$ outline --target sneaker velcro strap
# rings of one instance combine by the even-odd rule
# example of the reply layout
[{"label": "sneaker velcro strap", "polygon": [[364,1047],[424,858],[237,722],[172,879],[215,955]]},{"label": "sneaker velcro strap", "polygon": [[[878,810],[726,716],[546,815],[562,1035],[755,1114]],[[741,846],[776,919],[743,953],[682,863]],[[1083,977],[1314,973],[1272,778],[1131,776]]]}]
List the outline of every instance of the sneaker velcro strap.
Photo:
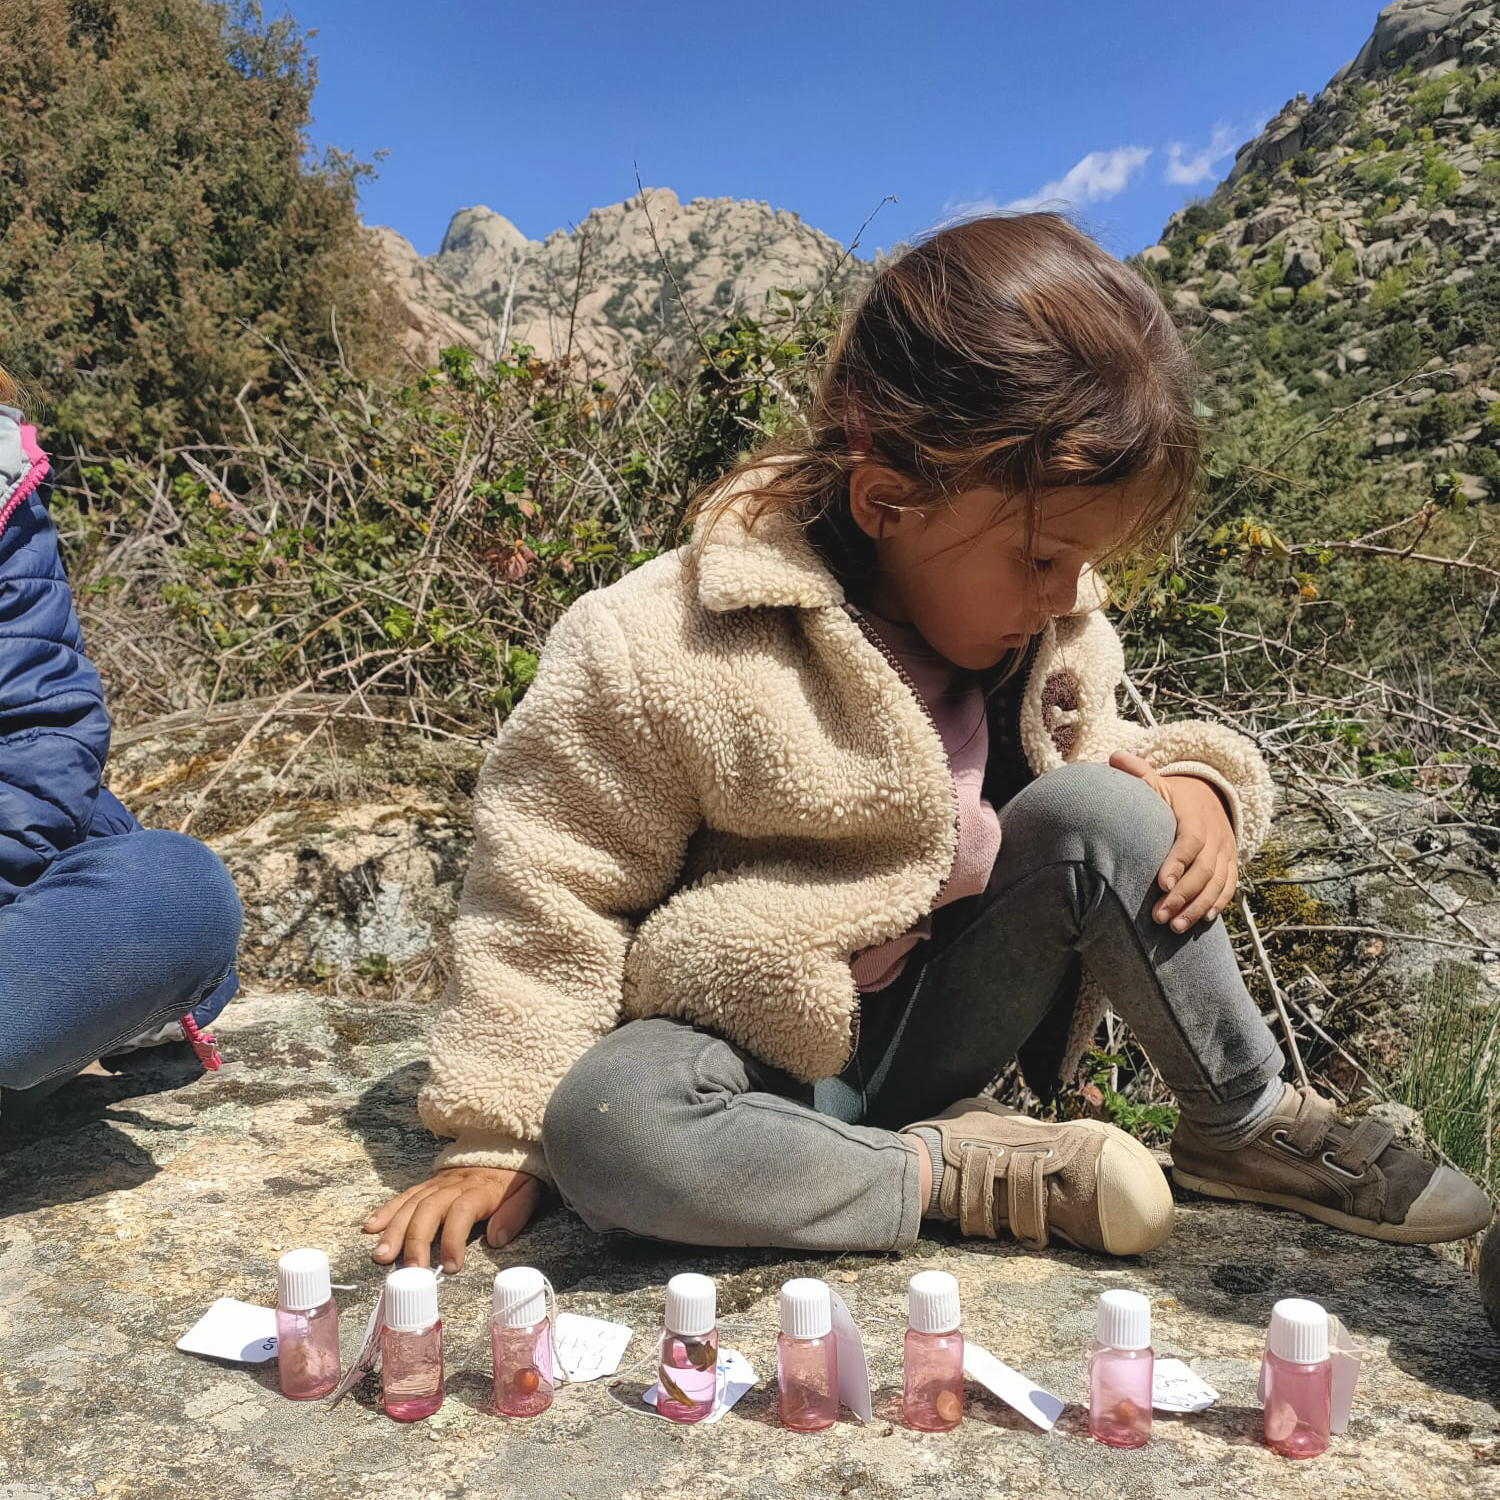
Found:
[{"label": "sneaker velcro strap", "polygon": [[984,1235],[992,1239],[998,1237],[994,1218],[994,1179],[997,1162],[993,1149],[966,1142],[961,1151],[958,1215],[961,1232],[966,1236]]},{"label": "sneaker velcro strap", "polygon": [[1330,1160],[1344,1170],[1354,1175],[1363,1175],[1394,1139],[1394,1131],[1380,1121],[1367,1117],[1358,1122],[1351,1130],[1348,1138],[1340,1148],[1330,1154]]},{"label": "sneaker velcro strap", "polygon": [[1288,1139],[1296,1151],[1304,1157],[1311,1157],[1321,1150],[1336,1117],[1313,1094],[1304,1094],[1295,1121],[1287,1132]]},{"label": "sneaker velcro strap", "polygon": [[1008,1193],[1009,1227],[1017,1242],[1027,1248],[1038,1250],[1045,1248],[1048,1242],[1046,1211],[1044,1161],[1048,1153],[1037,1151],[1012,1152],[1007,1179]]}]

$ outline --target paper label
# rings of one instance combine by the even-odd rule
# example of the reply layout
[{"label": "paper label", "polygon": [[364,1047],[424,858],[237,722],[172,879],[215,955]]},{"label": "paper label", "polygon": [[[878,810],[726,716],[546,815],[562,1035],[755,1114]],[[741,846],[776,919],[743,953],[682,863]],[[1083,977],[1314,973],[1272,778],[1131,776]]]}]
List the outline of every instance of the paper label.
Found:
[{"label": "paper label", "polygon": [[224,1297],[218,1299],[190,1330],[175,1344],[179,1350],[245,1363],[261,1363],[276,1357],[278,1344],[275,1310]]},{"label": "paper label", "polygon": [[[717,1384],[714,1404],[709,1414],[701,1420],[705,1423],[717,1422],[747,1392],[754,1386],[758,1378],[753,1368],[742,1354],[734,1349],[726,1348],[720,1350],[717,1368]],[[643,1401],[655,1408],[660,1388],[654,1383],[643,1395]]]},{"label": "paper label", "polygon": [[557,1315],[553,1325],[553,1344],[557,1361],[569,1381],[578,1382],[592,1381],[615,1373],[633,1334],[626,1325],[565,1312]]},{"label": "paper label", "polygon": [[1064,1409],[1065,1403],[1057,1397],[1037,1386],[1035,1382],[1005,1364],[980,1346],[965,1338],[963,1369],[967,1375],[1043,1430],[1050,1430]]},{"label": "paper label", "polygon": [[1360,1368],[1361,1356],[1346,1328],[1338,1318],[1331,1315],[1329,1333],[1332,1364],[1332,1396],[1330,1429],[1333,1434],[1342,1434],[1347,1427]]},{"label": "paper label", "polygon": [[1183,1413],[1195,1412],[1207,1409],[1218,1399],[1219,1393],[1206,1383],[1180,1359],[1158,1359],[1154,1361],[1152,1403],[1156,1410]]},{"label": "paper label", "polygon": [[337,1404],[357,1382],[378,1365],[386,1293],[383,1283],[369,1318],[359,1352],[349,1370],[327,1399],[330,1407]]},{"label": "paper label", "polygon": [[860,1332],[842,1298],[830,1288],[832,1311],[832,1327],[837,1349],[838,1392],[841,1403],[854,1413],[862,1423],[871,1422],[873,1414],[872,1393],[865,1350]]}]

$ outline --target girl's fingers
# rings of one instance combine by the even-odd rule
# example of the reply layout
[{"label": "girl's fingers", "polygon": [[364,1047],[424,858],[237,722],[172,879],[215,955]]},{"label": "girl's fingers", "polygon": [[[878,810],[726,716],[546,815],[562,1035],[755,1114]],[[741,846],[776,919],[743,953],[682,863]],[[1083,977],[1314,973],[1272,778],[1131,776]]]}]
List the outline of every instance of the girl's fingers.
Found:
[{"label": "girl's fingers", "polygon": [[1209,921],[1215,920],[1227,907],[1237,890],[1237,861],[1231,857],[1228,863],[1224,887],[1209,914]]},{"label": "girl's fingers", "polygon": [[381,1232],[381,1238],[372,1253],[372,1258],[379,1262],[386,1262],[395,1258],[410,1221],[422,1199],[429,1194],[438,1190],[439,1184],[431,1180],[418,1185],[401,1196],[405,1201],[387,1207],[394,1207],[394,1212]]},{"label": "girl's fingers", "polygon": [[[1195,825],[1179,826],[1178,834],[1158,874],[1158,883],[1163,889],[1178,895],[1177,886],[1205,848],[1205,839],[1201,829]],[[1164,910],[1168,903],[1163,903]]]},{"label": "girl's fingers", "polygon": [[1215,907],[1224,887],[1226,874],[1226,860],[1221,856],[1210,879],[1199,894],[1187,906],[1173,923],[1174,930],[1184,931],[1208,912],[1211,907]]},{"label": "girl's fingers", "polygon": [[1183,872],[1174,883],[1172,891],[1156,907],[1154,914],[1158,921],[1167,921],[1182,910],[1203,888],[1214,875],[1214,867],[1212,861],[1204,855],[1189,861]]},{"label": "girl's fingers", "polygon": [[519,1188],[513,1191],[490,1217],[486,1231],[487,1244],[499,1248],[510,1242],[524,1227],[534,1212],[540,1197],[540,1184],[533,1178],[527,1178]]},{"label": "girl's fingers", "polygon": [[368,1216],[363,1225],[364,1233],[377,1233],[384,1228],[396,1211],[416,1194],[431,1186],[431,1181],[425,1181],[415,1185],[392,1197]]},{"label": "girl's fingers", "polygon": [[457,1187],[443,1188],[439,1187],[418,1202],[408,1222],[403,1242],[403,1265],[428,1266],[432,1242],[452,1205],[463,1194]]},{"label": "girl's fingers", "polygon": [[444,1215],[439,1251],[443,1270],[452,1275],[462,1268],[467,1240],[475,1222],[491,1213],[496,1205],[497,1192],[492,1184],[472,1186],[461,1193],[451,1204]]}]

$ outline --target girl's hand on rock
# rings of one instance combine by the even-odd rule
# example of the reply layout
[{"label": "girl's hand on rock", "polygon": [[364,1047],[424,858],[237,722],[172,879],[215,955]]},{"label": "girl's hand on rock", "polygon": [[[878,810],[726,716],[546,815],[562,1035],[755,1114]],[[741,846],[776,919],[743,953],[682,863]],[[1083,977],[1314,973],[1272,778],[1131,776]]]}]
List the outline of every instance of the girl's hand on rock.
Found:
[{"label": "girl's hand on rock", "polygon": [[1145,780],[1171,807],[1177,819],[1177,836],[1158,874],[1158,885],[1169,894],[1154,908],[1153,917],[1159,923],[1170,921],[1174,931],[1183,932],[1202,917],[1212,922],[1228,904],[1237,887],[1237,849],[1232,822],[1220,794],[1210,782],[1193,775],[1160,775],[1143,759],[1130,752],[1116,751],[1110,756],[1109,765]]},{"label": "girl's hand on rock", "polygon": [[371,1255],[376,1262],[388,1263],[402,1252],[404,1264],[428,1266],[431,1243],[441,1227],[440,1257],[444,1272],[451,1275],[463,1267],[467,1239],[476,1221],[487,1220],[486,1241],[492,1247],[500,1248],[518,1235],[533,1213],[540,1198],[540,1183],[527,1173],[505,1169],[470,1167],[447,1169],[391,1198],[364,1221],[363,1232],[381,1236]]}]

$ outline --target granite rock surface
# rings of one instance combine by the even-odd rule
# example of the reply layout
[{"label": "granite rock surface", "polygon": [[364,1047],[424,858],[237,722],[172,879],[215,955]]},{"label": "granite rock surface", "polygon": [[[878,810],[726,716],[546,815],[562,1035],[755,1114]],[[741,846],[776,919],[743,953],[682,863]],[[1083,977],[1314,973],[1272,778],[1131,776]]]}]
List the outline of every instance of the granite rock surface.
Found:
[{"label": "granite rock surface", "polygon": [[[381,1415],[372,1381],[335,1409],[283,1400],[272,1365],[241,1366],[177,1352],[174,1342],[218,1296],[273,1302],[275,1258],[293,1245],[325,1246],[340,1283],[345,1354],[355,1348],[381,1277],[358,1226],[373,1204],[426,1174],[435,1143],[417,1124],[413,1099],[421,1078],[425,1005],[261,990],[239,998],[217,1026],[228,1061],[215,1076],[160,1056],[130,1074],[80,1076],[33,1119],[0,1119],[0,1498],[492,1495],[527,1497],[922,1496],[956,1500],[982,1495],[1439,1497],[1500,1494],[1500,1338],[1485,1320],[1471,1275],[1433,1253],[1360,1240],[1275,1211],[1184,1200],[1169,1244],[1139,1261],[1112,1261],[1057,1248],[1039,1255],[939,1232],[912,1255],[851,1255],[810,1261],[773,1250],[711,1251],[594,1236],[555,1203],[514,1246],[498,1252],[473,1244],[465,1268],[442,1289],[449,1362],[447,1403],[431,1421],[402,1427]],[[637,1331],[617,1381],[563,1388],[545,1418],[517,1423],[490,1415],[485,1321],[492,1271],[509,1263],[536,1263],[555,1281],[565,1308],[629,1322]],[[917,1435],[895,1421],[906,1278],[920,1266],[950,1269],[961,1283],[969,1335],[1071,1403],[1055,1430],[1045,1435],[972,1386],[964,1424],[952,1435]],[[1349,1429],[1324,1459],[1298,1465],[1262,1448],[1253,1386],[1270,1303],[1291,1292],[1320,1299],[1343,1316],[1368,1353]],[[1204,1415],[1158,1419],[1151,1446],[1128,1455],[1100,1447],[1085,1435],[1083,1358],[1098,1292],[1133,1286],[1153,1297],[1157,1353],[1185,1358],[1222,1396]],[[782,1279],[823,1275],[842,1293],[867,1334],[877,1419],[864,1428],[848,1416],[823,1436],[795,1436],[776,1425],[773,1383],[776,1292]],[[747,1353],[763,1380],[719,1425],[682,1430],[641,1408],[666,1278],[691,1267],[719,1278],[723,1340]]]}]

